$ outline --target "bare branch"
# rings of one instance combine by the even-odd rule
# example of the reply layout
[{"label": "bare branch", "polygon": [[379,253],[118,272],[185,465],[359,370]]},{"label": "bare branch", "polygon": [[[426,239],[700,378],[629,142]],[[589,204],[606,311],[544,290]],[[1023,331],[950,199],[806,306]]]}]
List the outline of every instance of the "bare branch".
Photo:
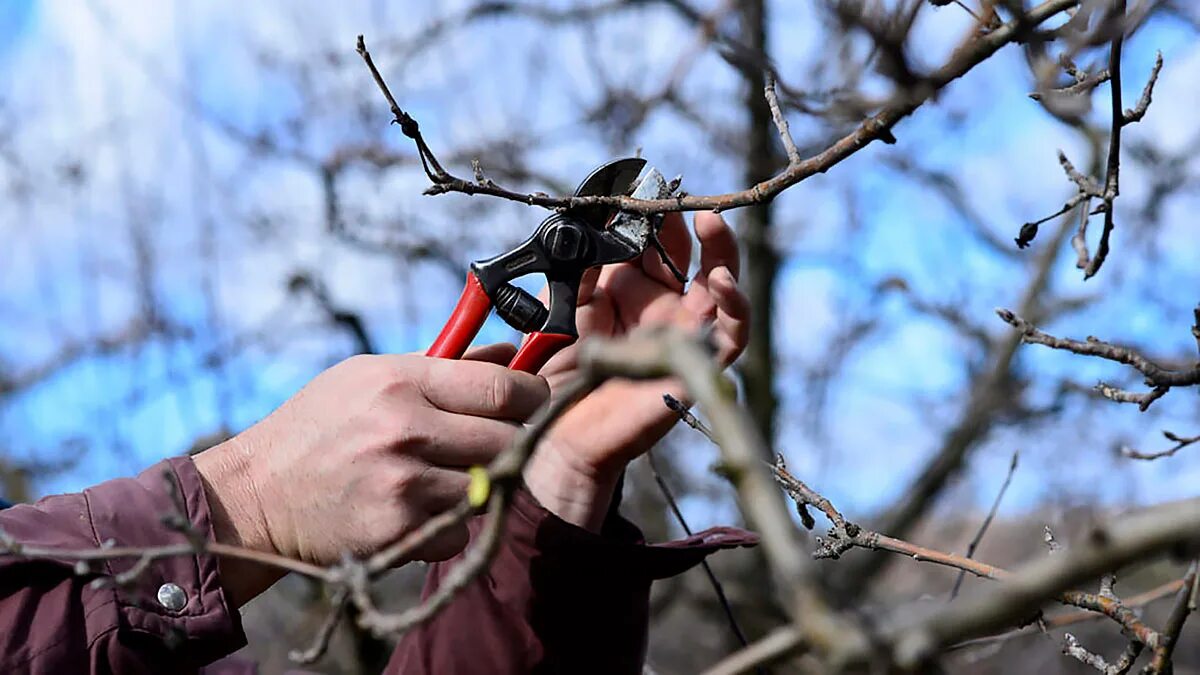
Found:
[{"label": "bare branch", "polygon": [[1176,443],[1174,446],[1162,451],[1147,453],[1125,446],[1120,448],[1120,454],[1131,459],[1144,460],[1155,460],[1160,458],[1172,456],[1181,449],[1200,441],[1200,435],[1192,437],[1181,437],[1167,429],[1162,432],[1167,439]]},{"label": "bare branch", "polygon": [[343,615],[348,604],[348,589],[342,588],[337,591],[331,601],[331,607],[308,647],[302,650],[290,650],[288,656],[291,661],[302,664],[310,664],[322,657],[327,650],[333,634]]},{"label": "bare branch", "polygon": [[1084,269],[1085,280],[1095,275],[1106,260],[1110,247],[1110,236],[1114,226],[1114,201],[1119,192],[1119,183],[1121,130],[1124,125],[1122,106],[1121,56],[1125,30],[1124,21],[1126,10],[1126,0],[1115,0],[1111,12],[1122,20],[1111,43],[1109,63],[1112,119],[1103,198],[1104,202],[1104,225],[1095,255]]},{"label": "bare branch", "polygon": [[803,644],[799,631],[791,627],[783,627],[774,631],[745,649],[735,652],[705,671],[703,675],[735,675],[751,670],[758,666],[765,665],[794,651]]},{"label": "bare branch", "polygon": [[1004,582],[984,594],[945,607],[944,611],[928,618],[903,620],[887,631],[896,646],[895,661],[903,667],[911,667],[943,647],[1021,620],[1041,602],[1072,586],[1129,563],[1157,553],[1191,549],[1200,543],[1200,498],[1160,505],[1119,519],[1106,526],[1099,526],[1069,551],[1026,565],[1016,571]]},{"label": "bare branch", "polygon": [[1093,389],[1102,396],[1115,402],[1136,404],[1141,411],[1145,411],[1152,403],[1166,394],[1170,387],[1163,386],[1157,387],[1149,392],[1139,393],[1130,392],[1110,385],[1104,382],[1098,382]]},{"label": "bare branch", "polygon": [[447,173],[438,163],[421,136],[417,123],[397,105],[359,37],[359,51],[388,102],[396,123],[400,124],[403,132],[414,140],[432,184],[425,194],[463,193],[469,195],[482,194],[547,208],[566,208],[593,205],[613,206],[629,212],[649,214],[676,211],[712,210],[721,211],[767,201],[786,189],[818,173],[823,173],[876,140],[891,140],[891,129],[901,120],[910,115],[947,85],[964,75],[1004,46],[1022,38],[1029,29],[1077,4],[1079,0],[1047,0],[1015,19],[962,44],[944,65],[922,79],[923,86],[899,95],[875,114],[865,120],[854,130],[814,156],[789,165],[781,172],[767,180],[743,190],[725,194],[644,200],[621,196],[557,197],[537,193],[525,194],[494,185],[482,185]]},{"label": "bare branch", "polygon": [[1164,62],[1160,50],[1156,56],[1155,64],[1152,68],[1151,73],[1135,108],[1125,110],[1122,116],[1122,125],[1126,125],[1138,122],[1144,117],[1152,100],[1153,90]]},{"label": "bare branch", "polygon": [[1200,365],[1185,371],[1172,370],[1158,365],[1132,349],[1102,341],[1090,336],[1084,341],[1054,337],[1037,329],[1024,319],[1007,309],[996,309],[999,317],[1020,331],[1022,342],[1042,345],[1083,355],[1097,357],[1131,366],[1144,375],[1146,384],[1155,389],[1147,394],[1131,394],[1101,383],[1096,387],[1103,396],[1119,402],[1136,402],[1143,411],[1172,387],[1200,385]]},{"label": "bare branch", "polygon": [[789,129],[789,125],[785,115],[780,108],[776,90],[776,84],[773,78],[767,77],[764,93],[774,122],[788,158],[789,165],[795,165],[801,162],[802,158]]},{"label": "bare branch", "polygon": [[[1042,622],[1043,626],[1029,626],[990,636],[970,640],[951,646],[947,650],[956,650],[1008,641],[1017,638],[1041,634],[1045,631],[1058,629],[1107,617],[1102,614],[1088,610],[1079,610],[1045,617]],[[1183,579],[1176,579],[1122,600],[1125,606],[1133,609],[1142,608],[1177,592],[1183,585]]]},{"label": "bare branch", "polygon": [[580,346],[580,363],[586,369],[595,368],[614,376],[647,377],[674,375],[683,381],[690,395],[705,409],[722,454],[724,466],[739,495],[742,506],[750,520],[761,533],[764,550],[772,571],[788,594],[788,606],[796,617],[804,617],[802,638],[804,643],[823,653],[865,649],[868,644],[866,637],[856,625],[833,613],[812,583],[813,567],[800,553],[795,544],[793,523],[766,466],[762,461],[764,443],[747,412],[733,401],[736,391],[713,362],[706,346],[672,331],[659,329],[636,332],[622,343],[591,339]]},{"label": "bare branch", "polygon": [[1064,639],[1063,653],[1077,659],[1081,662],[1094,668],[1107,675],[1112,667],[1103,657],[1088,651],[1080,645],[1076,638],[1070,633],[1065,633]]},{"label": "bare branch", "polygon": [[1090,197],[1103,198],[1103,191],[1100,185],[1092,178],[1078,171],[1064,153],[1061,149],[1058,152],[1058,157],[1060,164],[1070,180],[1075,183],[1081,194]]},{"label": "bare branch", "polygon": [[1066,591],[1060,597],[1061,601],[1071,605],[1103,614],[1119,624],[1126,633],[1142,644],[1153,649],[1159,644],[1159,634],[1144,623],[1138,612],[1124,604],[1112,594],[1103,592],[1094,594],[1080,591]]},{"label": "bare branch", "polygon": [[1089,74],[1077,71],[1073,74],[1076,78],[1075,83],[1059,88],[1051,89],[1047,92],[1033,92],[1029,94],[1030,98],[1036,101],[1044,100],[1048,95],[1076,96],[1089,93],[1099,85],[1109,81],[1111,76],[1107,69],[1103,69],[1095,73]]},{"label": "bare branch", "polygon": [[1184,625],[1189,616],[1196,611],[1198,596],[1200,592],[1200,575],[1197,570],[1198,561],[1193,561],[1179,591],[1174,605],[1161,634],[1159,644],[1153,647],[1153,658],[1143,671],[1143,675],[1159,675],[1171,672],[1171,658],[1180,636]]}]

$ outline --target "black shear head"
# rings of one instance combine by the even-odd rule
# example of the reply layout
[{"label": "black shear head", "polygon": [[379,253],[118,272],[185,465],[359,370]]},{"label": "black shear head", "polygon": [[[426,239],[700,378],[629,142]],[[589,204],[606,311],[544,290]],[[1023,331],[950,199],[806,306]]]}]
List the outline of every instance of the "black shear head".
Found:
[{"label": "black shear head", "polygon": [[[508,252],[472,264],[472,270],[504,320],[522,332],[542,331],[576,336],[575,313],[580,280],[588,268],[634,259],[650,246],[657,250],[678,278],[682,276],[669,261],[656,235],[662,219],[661,214],[643,215],[603,205],[583,205],[557,212],[545,219],[527,240]],[[663,198],[675,193],[676,181],[669,184],[641,158],[626,158],[609,162],[594,170],[580,185],[574,196],[632,196],[644,199]],[[510,283],[513,279],[532,273],[545,274],[549,288],[549,304],[545,306],[530,294]]]}]

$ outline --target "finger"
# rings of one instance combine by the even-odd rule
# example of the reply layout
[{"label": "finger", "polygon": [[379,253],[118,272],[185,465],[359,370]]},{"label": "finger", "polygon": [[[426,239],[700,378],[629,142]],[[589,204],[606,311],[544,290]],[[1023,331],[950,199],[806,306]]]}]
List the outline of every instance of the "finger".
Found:
[{"label": "finger", "polygon": [[689,328],[715,321],[718,311],[717,303],[710,290],[708,277],[698,275],[693,280],[682,300],[681,306],[685,313],[692,318],[691,322],[680,323],[684,328]]},{"label": "finger", "polygon": [[[659,235],[659,239],[672,262],[686,277],[689,269],[692,247],[692,241],[681,214],[677,212],[670,212],[664,215],[663,222]],[[647,275],[674,290],[681,291],[682,285],[664,262],[656,249],[648,248],[642,256],[643,270]]]},{"label": "finger", "polygon": [[586,269],[579,284],[579,290],[576,303],[578,307],[590,302],[593,296],[600,274],[600,267],[594,267]]},{"label": "finger", "polygon": [[[601,274],[602,267],[593,267],[585,269],[580,281],[579,288],[576,298],[576,306],[581,306],[585,305],[591,301],[594,295],[595,289]],[[547,304],[549,300],[549,285],[544,285],[537,294],[536,298],[544,304]]]},{"label": "finger", "polygon": [[741,292],[730,270],[725,267],[716,267],[708,276],[708,290],[716,306],[716,336],[719,362],[727,365],[736,359],[744,349],[749,339],[751,307],[747,296]]},{"label": "finger", "polygon": [[466,471],[450,469],[428,465],[414,479],[411,488],[411,499],[413,506],[432,516],[454,507],[461,502],[467,494],[470,478]]},{"label": "finger", "polygon": [[464,360],[487,362],[499,365],[507,365],[515,354],[517,350],[516,346],[510,343],[504,342],[473,347],[466,352],[462,358]]},{"label": "finger", "polygon": [[418,380],[423,395],[434,406],[447,412],[517,421],[522,421],[539,408],[549,395],[549,389],[545,380],[535,375],[513,370],[492,363],[442,359],[427,359],[425,371]]},{"label": "finger", "polygon": [[404,447],[406,452],[436,467],[461,469],[490,463],[494,457],[513,443],[521,428],[519,423],[440,411],[426,411],[427,418],[419,433],[407,428],[405,435],[411,442]]},{"label": "finger", "polygon": [[694,218],[694,228],[701,245],[701,260],[698,275],[705,279],[713,269],[723,266],[728,268],[735,280],[739,278],[740,260],[736,236],[720,214],[709,212],[697,212]]},{"label": "finger", "polygon": [[577,308],[576,317],[576,328],[582,336],[607,336],[612,334],[616,320],[615,307],[606,290],[607,285],[602,274],[600,285],[594,289],[590,302]]}]

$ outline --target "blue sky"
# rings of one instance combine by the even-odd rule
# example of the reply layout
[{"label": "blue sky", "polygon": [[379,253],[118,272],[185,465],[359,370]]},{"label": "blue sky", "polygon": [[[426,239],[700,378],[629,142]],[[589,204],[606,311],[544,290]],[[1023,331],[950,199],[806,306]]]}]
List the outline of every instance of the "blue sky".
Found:
[{"label": "blue sky", "polygon": [[[104,478],[131,473],[225,425],[236,430],[259,418],[351,347],[345,337],[320,326],[311,303],[287,301],[283,280],[297,268],[319,270],[335,298],[367,316],[379,346],[390,351],[419,351],[433,338],[462,281],[434,264],[401,264],[351,248],[324,232],[319,177],[304,161],[254,152],[227,130],[269,129],[289,147],[317,157],[347,143],[378,142],[407,153],[406,140],[385,125],[386,111],[351,50],[356,33],[385,42],[388,26],[420,26],[459,5],[356,3],[113,2],[7,2],[0,11],[0,73],[9,84],[0,129],[11,130],[22,170],[5,174],[10,186],[23,175],[38,188],[2,207],[10,250],[0,254],[0,359],[15,364],[37,363],[72,340],[120,329],[137,308],[135,240],[149,246],[164,263],[150,271],[156,299],[194,333],[109,357],[84,359],[0,409],[0,431],[17,457],[43,457],[75,439],[83,450],[77,466],[38,486],[45,491],[75,490]],[[1029,101],[1020,53],[1010,47],[898,127],[896,147],[875,146],[787,192],[779,201],[780,245],[787,253],[778,300],[783,404],[780,445],[792,464],[849,509],[865,512],[887,502],[933,448],[954,414],[972,345],[891,298],[878,307],[888,328],[853,351],[828,405],[823,438],[802,422],[810,401],[799,380],[851,310],[866,310],[871,288],[846,276],[847,193],[863,224],[850,256],[866,280],[895,275],[1001,334],[991,308],[1016,304],[1028,255],[1005,260],[978,243],[953,211],[924,188],[898,179],[883,159],[899,153],[969,180],[971,202],[996,237],[1008,241],[1022,222],[1049,213],[1071,193],[1053,155],[1056,147],[1080,157],[1082,144]],[[610,77],[644,90],[660,82],[692,39],[666,12],[652,12],[554,36],[515,20],[485,23],[437,48],[403,59],[376,52],[390,82],[438,148],[532,133],[546,140],[529,159],[568,183],[607,156],[636,149],[611,147],[578,130],[578,112],[596,93],[590,53],[604,58]],[[1122,490],[1100,495],[1095,481],[1113,471],[1110,447],[1116,438],[1157,448],[1160,427],[1195,433],[1195,392],[1174,392],[1147,416],[1125,406],[1080,409],[1075,427],[994,434],[957,490],[961,500],[987,502],[1014,447],[1026,453],[1008,507],[1022,509],[1054,495],[1156,499],[1191,493],[1197,464],[1184,457],[1156,464],[1120,465]],[[1125,230],[1117,231],[1114,257],[1100,277],[1083,285],[1065,254],[1056,267],[1055,285],[1065,293],[1101,293],[1106,299],[1053,329],[1077,336],[1092,334],[1135,342],[1164,355],[1187,354],[1197,252],[1185,246],[1168,247],[1154,262],[1121,252]],[[460,241],[463,265],[520,238],[543,214],[515,205],[462,197],[420,197],[426,181],[416,170],[350,173],[342,184],[342,204],[364,223],[392,228],[393,236]],[[1127,134],[1176,147],[1193,137],[1200,50],[1186,28],[1157,20],[1128,44],[1125,99],[1135,99],[1157,47],[1168,59],[1150,116]],[[737,167],[670,113],[658,113],[632,141],[668,173],[682,173],[691,192],[737,188]],[[775,57],[789,82],[804,83],[821,51],[810,3],[775,3]],[[1086,384],[1121,375],[1120,368],[1026,346],[1020,358],[1044,398],[1065,375]],[[685,83],[711,120],[737,122],[737,80],[717,58],[702,56]],[[948,8],[930,12],[919,26],[922,64],[939,63],[967,24]],[[1173,203],[1161,225],[1166,242],[1194,241],[1190,193]],[[1122,222],[1133,223],[1146,175],[1130,162],[1123,173]],[[696,480],[700,481],[713,453],[681,433]],[[206,356],[252,334],[256,339],[216,370],[205,365]],[[75,188],[56,178],[69,161],[84,161],[88,180]],[[727,518],[729,503],[693,502],[689,507],[703,519]],[[1138,302],[1147,285],[1165,290],[1163,304]],[[792,121],[801,139],[819,133],[810,120]],[[512,333],[495,321],[482,339],[506,339]]]},{"label": "blue sky", "polygon": [[0,53],[14,47],[15,39],[24,34],[32,18],[34,6],[34,0],[11,0],[0,7]]}]

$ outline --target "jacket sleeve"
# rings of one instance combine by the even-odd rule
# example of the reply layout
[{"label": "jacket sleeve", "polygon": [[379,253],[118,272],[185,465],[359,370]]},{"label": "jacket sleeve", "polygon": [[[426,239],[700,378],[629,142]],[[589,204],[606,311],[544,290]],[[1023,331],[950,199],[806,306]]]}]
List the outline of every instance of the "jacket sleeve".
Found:
[{"label": "jacket sleeve", "polygon": [[[543,508],[529,492],[520,489],[510,510],[502,543],[488,571],[464,588],[435,618],[405,636],[393,654],[386,673],[421,674],[450,673],[466,674],[567,673],[641,674],[646,651],[651,581],[684,572],[718,549],[757,544],[757,536],[735,528],[713,528],[678,541],[657,545],[645,545],[640,529],[611,510],[599,536],[561,520]],[[422,597],[434,592],[450,570],[462,556],[431,566]],[[471,538],[477,536],[481,520],[470,523]]]},{"label": "jacket sleeve", "polygon": [[[193,554],[155,560],[129,584],[120,588],[91,582],[129,569],[138,561],[130,559],[91,563],[88,569],[77,569],[75,560],[22,559],[19,555],[0,555],[0,673],[187,673],[245,644],[238,611],[229,604],[221,586],[215,557]],[[77,550],[109,546],[152,546],[185,541],[184,536],[165,527],[159,519],[171,510],[164,472],[172,477],[180,489],[192,527],[212,539],[212,529],[202,483],[189,457],[169,459],[133,478],[108,481],[77,494],[50,496],[32,505],[19,505],[0,511],[0,530],[18,546]]]}]

